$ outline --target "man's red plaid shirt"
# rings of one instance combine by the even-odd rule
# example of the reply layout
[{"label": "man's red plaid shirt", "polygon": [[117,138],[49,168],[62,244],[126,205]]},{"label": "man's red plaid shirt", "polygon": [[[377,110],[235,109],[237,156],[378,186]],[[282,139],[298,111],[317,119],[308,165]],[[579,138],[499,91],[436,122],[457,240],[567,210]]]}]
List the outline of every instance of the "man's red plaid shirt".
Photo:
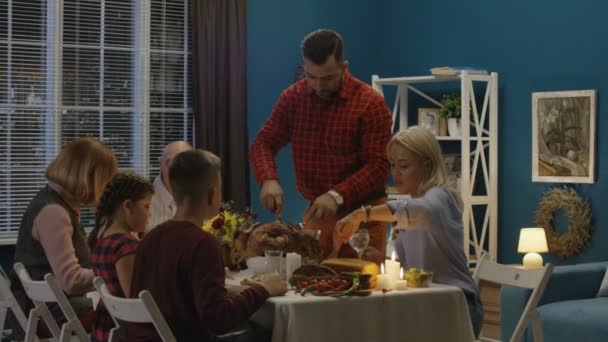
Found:
[{"label": "man's red plaid shirt", "polygon": [[386,146],[391,137],[392,115],[382,96],[366,84],[355,78],[347,72],[341,89],[337,97],[330,100],[324,100],[315,95],[304,80],[299,81],[283,91],[269,118],[260,131],[250,149],[249,157],[256,181],[260,184],[269,179],[279,179],[274,158],[280,148],[291,142],[298,190],[307,200],[312,201],[332,188],[342,195],[346,206],[351,208],[383,190],[387,181],[389,164],[386,158]]}]

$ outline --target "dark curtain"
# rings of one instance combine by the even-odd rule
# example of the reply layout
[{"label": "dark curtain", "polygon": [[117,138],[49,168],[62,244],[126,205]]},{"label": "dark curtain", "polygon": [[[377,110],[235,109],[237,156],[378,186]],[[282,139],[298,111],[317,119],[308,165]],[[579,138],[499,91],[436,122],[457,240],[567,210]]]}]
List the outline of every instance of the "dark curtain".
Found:
[{"label": "dark curtain", "polygon": [[232,200],[239,209],[249,205],[249,184],[246,81],[246,22],[247,0],[192,0],[192,68],[193,110],[195,133],[195,146],[216,153],[222,160],[223,197],[225,201]]}]

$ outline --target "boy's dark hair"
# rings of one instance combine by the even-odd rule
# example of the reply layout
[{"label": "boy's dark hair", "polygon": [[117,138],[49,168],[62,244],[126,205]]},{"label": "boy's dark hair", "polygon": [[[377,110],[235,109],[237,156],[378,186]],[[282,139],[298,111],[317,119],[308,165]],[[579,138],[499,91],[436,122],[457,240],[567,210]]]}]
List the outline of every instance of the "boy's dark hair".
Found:
[{"label": "boy's dark hair", "polygon": [[303,40],[301,44],[301,49],[303,57],[318,65],[324,64],[330,56],[334,56],[337,64],[344,62],[343,43],[342,37],[335,31],[327,29],[319,29],[308,34]]},{"label": "boy's dark hair", "polygon": [[88,243],[91,250],[95,248],[98,233],[102,229],[106,229],[112,225],[112,220],[117,210],[126,200],[130,200],[134,202],[138,201],[149,195],[154,194],[154,188],[151,182],[144,178],[134,173],[128,172],[122,172],[115,175],[106,186],[99,203],[96,212],[96,219],[95,226],[89,235]]},{"label": "boy's dark hair", "polygon": [[187,199],[192,203],[200,203],[219,181],[221,162],[220,158],[210,152],[198,149],[182,152],[173,158],[172,162],[169,168],[169,178],[175,203],[180,207]]}]

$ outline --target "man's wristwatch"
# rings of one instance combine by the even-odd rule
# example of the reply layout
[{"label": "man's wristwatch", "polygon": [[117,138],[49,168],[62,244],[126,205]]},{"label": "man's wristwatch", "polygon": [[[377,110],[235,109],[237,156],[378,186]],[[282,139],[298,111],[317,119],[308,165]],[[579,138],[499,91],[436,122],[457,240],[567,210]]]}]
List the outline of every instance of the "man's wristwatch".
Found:
[{"label": "man's wristwatch", "polygon": [[342,206],[344,204],[344,200],[342,196],[336,191],[334,189],[330,189],[327,193],[333,197],[338,206]]}]

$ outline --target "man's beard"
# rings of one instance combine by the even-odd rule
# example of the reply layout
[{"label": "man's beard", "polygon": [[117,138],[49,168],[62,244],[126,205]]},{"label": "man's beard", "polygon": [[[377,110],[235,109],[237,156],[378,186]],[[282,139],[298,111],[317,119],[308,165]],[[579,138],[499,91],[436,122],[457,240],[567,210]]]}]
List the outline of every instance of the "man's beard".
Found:
[{"label": "man's beard", "polygon": [[322,99],[328,101],[337,98],[343,86],[344,80],[344,72],[340,78],[340,82],[336,90],[331,92],[325,92],[321,94],[315,91],[315,94]]},{"label": "man's beard", "polygon": [[320,98],[328,101],[333,99],[336,98],[339,92],[339,89],[338,91],[330,92],[325,92],[322,94],[315,92],[316,95]]}]

